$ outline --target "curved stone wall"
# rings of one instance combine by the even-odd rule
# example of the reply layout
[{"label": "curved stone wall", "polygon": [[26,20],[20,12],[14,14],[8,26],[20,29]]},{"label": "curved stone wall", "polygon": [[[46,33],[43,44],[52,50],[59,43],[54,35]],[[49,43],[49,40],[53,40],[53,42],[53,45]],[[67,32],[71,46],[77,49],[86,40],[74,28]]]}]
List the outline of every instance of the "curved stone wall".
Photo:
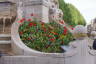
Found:
[{"label": "curved stone wall", "polygon": [[20,25],[17,21],[17,19],[13,24],[11,30],[12,46],[13,52],[17,54],[18,55],[25,55],[38,56],[43,56],[47,57],[45,56],[50,57],[70,57],[76,55],[77,52],[74,50],[68,51],[70,52],[60,53],[47,53],[41,52],[34,50],[33,50],[28,47],[21,41],[18,31],[18,29]]}]

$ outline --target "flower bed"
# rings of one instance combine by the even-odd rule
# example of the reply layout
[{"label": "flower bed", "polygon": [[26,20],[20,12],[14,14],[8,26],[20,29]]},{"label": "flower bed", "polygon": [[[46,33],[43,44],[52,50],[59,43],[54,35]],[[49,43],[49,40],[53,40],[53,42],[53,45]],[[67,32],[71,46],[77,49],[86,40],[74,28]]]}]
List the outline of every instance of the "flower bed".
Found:
[{"label": "flower bed", "polygon": [[63,45],[68,45],[69,42],[72,41],[73,37],[72,39],[72,36],[68,31],[66,27],[62,28],[64,27],[62,27],[58,24],[54,22],[45,23],[41,21],[42,22],[38,21],[35,20],[33,21],[30,19],[27,20],[27,21],[24,19],[23,19],[19,21],[20,23],[23,22],[20,27],[19,30],[19,34],[21,39],[24,43],[24,44],[33,49],[38,51],[50,53],[60,53],[64,51],[61,49],[62,44]]}]

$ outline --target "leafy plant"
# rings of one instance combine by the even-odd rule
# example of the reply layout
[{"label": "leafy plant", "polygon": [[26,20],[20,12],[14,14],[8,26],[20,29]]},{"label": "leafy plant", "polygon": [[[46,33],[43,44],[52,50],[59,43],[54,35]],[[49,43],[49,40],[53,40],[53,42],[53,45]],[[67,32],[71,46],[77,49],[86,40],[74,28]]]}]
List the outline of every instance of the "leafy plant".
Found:
[{"label": "leafy plant", "polygon": [[51,53],[55,53],[59,52],[57,53],[63,52],[61,48],[62,45],[68,45],[69,42],[72,41],[73,38],[72,37],[71,33],[69,33],[66,27],[62,27],[58,24],[55,22],[46,23],[38,21],[33,21],[29,20],[31,21],[24,21],[21,25],[19,29],[20,39],[21,37],[21,39],[24,43],[25,44],[29,47],[36,50],[43,52]]}]

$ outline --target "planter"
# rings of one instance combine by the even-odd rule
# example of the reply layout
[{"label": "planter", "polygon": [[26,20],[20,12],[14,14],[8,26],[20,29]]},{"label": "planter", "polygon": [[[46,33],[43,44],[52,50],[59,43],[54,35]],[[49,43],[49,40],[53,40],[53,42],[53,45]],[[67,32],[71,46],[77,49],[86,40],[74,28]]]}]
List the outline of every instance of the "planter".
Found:
[{"label": "planter", "polygon": [[[68,55],[65,53],[47,53],[41,52],[34,50],[33,50],[28,47],[21,41],[18,31],[20,25],[17,21],[17,19],[13,24],[11,30],[12,41],[13,41],[12,45],[13,49],[17,49],[14,51],[18,53],[16,54],[21,54],[25,55],[29,54],[27,55],[32,55],[32,54],[37,56],[40,55],[45,55],[46,57],[47,54],[51,56],[53,55],[54,57],[54,55],[61,56],[61,57],[65,55],[63,54]],[[76,52],[74,51],[73,50],[73,54],[71,53],[69,54],[73,55],[75,54],[74,53]],[[15,29],[15,30],[14,31],[14,29]],[[27,52],[28,51],[30,52]],[[31,52],[32,52],[32,53],[31,54]],[[35,55],[35,53],[36,53],[36,54]],[[72,52],[71,50],[70,53],[71,51]],[[70,55],[69,55],[69,56],[70,56]]]},{"label": "planter", "polygon": [[[75,55],[78,53],[74,50],[73,50],[63,53],[47,53],[41,52],[31,49],[28,47],[21,41],[18,31],[20,25],[17,21],[17,19],[13,24],[11,30],[12,46],[13,52],[17,55],[31,56],[42,57],[48,57],[59,58],[64,59],[65,57],[65,60],[71,63],[71,59],[73,63],[74,61],[75,63]],[[57,60],[58,60],[58,59],[57,58]],[[69,59],[69,60],[68,61],[68,59]],[[68,63],[67,62],[67,64],[68,64]]]}]

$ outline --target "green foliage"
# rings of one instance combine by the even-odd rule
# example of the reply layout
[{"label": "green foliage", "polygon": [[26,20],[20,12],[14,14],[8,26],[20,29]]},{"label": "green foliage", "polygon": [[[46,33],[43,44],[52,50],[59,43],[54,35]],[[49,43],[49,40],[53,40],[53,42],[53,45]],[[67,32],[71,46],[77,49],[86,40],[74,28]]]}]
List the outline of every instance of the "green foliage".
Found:
[{"label": "green foliage", "polygon": [[63,45],[68,45],[69,42],[73,40],[71,39],[73,39],[71,35],[67,30],[65,26],[64,28],[62,27],[58,24],[54,22],[51,22],[46,24],[46,23],[34,21],[35,22],[32,21],[28,22],[30,21],[26,21],[20,26],[19,31],[20,37],[21,39],[24,43],[25,44],[29,47],[36,50],[43,52],[51,53],[55,53],[59,52],[57,53],[63,52],[61,48],[59,48]]},{"label": "green foliage", "polygon": [[81,25],[85,25],[86,24],[85,20],[78,10],[77,11],[77,7],[76,9],[72,4],[65,3],[64,0],[58,0],[59,2],[59,8],[63,11],[64,15],[63,19],[66,20],[64,21],[70,25],[76,26],[76,25],[80,24]]}]

